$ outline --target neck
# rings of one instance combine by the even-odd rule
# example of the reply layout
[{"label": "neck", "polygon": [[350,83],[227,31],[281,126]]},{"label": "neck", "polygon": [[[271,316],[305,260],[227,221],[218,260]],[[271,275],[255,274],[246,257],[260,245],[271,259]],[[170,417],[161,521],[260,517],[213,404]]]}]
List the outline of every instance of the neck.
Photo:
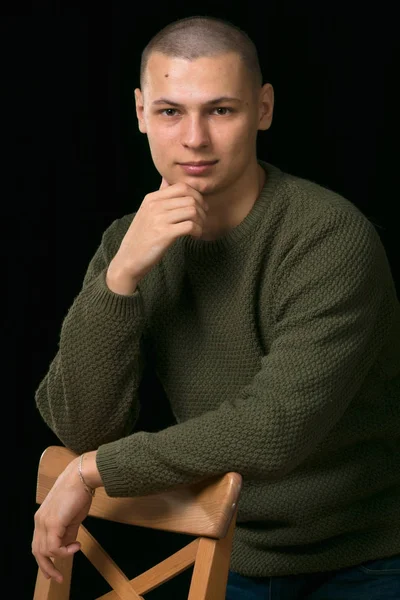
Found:
[{"label": "neck", "polygon": [[266,174],[263,168],[256,162],[241,178],[233,183],[229,190],[224,190],[222,193],[206,198],[210,208],[207,214],[207,222],[201,239],[208,241],[214,240],[241,223],[250,212],[262,189],[265,183]]}]

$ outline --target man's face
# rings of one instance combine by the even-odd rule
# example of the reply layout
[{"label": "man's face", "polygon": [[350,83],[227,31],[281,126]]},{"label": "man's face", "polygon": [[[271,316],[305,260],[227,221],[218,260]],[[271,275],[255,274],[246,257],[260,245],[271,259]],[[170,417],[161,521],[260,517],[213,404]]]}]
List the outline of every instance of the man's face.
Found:
[{"label": "man's face", "polygon": [[[256,90],[251,78],[237,54],[231,53],[213,57],[203,57],[191,62],[185,59],[169,57],[159,53],[153,53],[149,59],[142,91],[135,89],[137,114],[141,131],[147,134],[153,160],[156,168],[169,184],[184,181],[205,195],[225,191],[239,179],[256,160],[256,141],[258,129],[269,129],[272,117],[273,91],[269,84]],[[211,166],[192,169],[183,163],[213,161]],[[266,107],[265,99],[270,101],[270,115]]]}]

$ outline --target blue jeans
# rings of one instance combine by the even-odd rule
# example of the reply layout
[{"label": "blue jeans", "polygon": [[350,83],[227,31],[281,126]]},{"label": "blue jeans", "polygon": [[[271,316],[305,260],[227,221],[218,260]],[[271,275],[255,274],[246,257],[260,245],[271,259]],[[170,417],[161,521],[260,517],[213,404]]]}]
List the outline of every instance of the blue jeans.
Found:
[{"label": "blue jeans", "polygon": [[400,554],[390,558],[368,561],[353,567],[328,572],[278,577],[245,577],[229,570],[226,596],[226,600],[400,600]]}]

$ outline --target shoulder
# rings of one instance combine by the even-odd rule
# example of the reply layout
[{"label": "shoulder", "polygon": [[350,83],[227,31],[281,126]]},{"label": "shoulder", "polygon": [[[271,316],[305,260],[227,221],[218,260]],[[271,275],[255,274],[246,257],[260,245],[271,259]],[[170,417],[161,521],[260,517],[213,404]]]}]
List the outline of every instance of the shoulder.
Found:
[{"label": "shoulder", "polygon": [[276,207],[280,214],[279,221],[279,228],[292,244],[299,243],[312,243],[318,240],[326,242],[343,250],[351,248],[355,251],[371,247],[375,251],[382,248],[381,241],[373,223],[355,204],[342,195],[314,181],[296,176],[283,171],[276,189],[275,198]]},{"label": "shoulder", "polygon": [[132,212],[134,213],[127,214],[114,220],[108,227],[105,231],[103,235],[109,238],[118,237],[123,237],[126,233],[134,218],[137,212]]},{"label": "shoulder", "polygon": [[103,233],[102,238],[102,246],[105,253],[108,257],[113,256],[118,249],[134,218],[137,212],[123,215],[123,216],[114,220]]},{"label": "shoulder", "polygon": [[281,192],[285,194],[288,198],[290,207],[293,212],[301,213],[307,219],[317,219],[322,221],[325,219],[340,218],[362,224],[369,229],[373,228],[372,224],[364,213],[355,204],[345,197],[337,192],[312,180],[303,178],[287,173],[283,173],[281,180]]},{"label": "shoulder", "polygon": [[296,176],[281,170],[269,209],[266,213],[264,231],[269,243],[269,256],[273,256],[280,276],[292,273],[297,277],[302,269],[323,278],[329,276],[343,278],[374,277],[378,280],[391,281],[391,273],[385,249],[374,225],[358,207],[342,195],[314,181]]}]

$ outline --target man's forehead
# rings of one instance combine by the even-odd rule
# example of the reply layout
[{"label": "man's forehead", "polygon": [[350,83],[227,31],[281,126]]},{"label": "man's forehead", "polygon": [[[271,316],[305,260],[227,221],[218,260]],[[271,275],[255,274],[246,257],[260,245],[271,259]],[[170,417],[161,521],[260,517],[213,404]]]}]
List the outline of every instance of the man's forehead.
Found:
[{"label": "man's forehead", "polygon": [[163,96],[167,93],[175,92],[181,94],[191,96],[217,97],[221,96],[242,97],[248,85],[247,78],[239,56],[233,53],[211,57],[200,57],[194,60],[168,56],[158,53],[154,53],[149,58],[144,81],[146,90],[154,101],[154,96]]},{"label": "man's forehead", "polygon": [[150,55],[147,65],[146,74],[149,79],[187,76],[200,77],[212,77],[214,73],[222,76],[226,75],[233,78],[237,75],[241,76],[244,70],[242,62],[239,56],[235,53],[229,53],[220,55],[201,57],[191,60],[180,57],[167,56],[158,52],[155,52]]}]

